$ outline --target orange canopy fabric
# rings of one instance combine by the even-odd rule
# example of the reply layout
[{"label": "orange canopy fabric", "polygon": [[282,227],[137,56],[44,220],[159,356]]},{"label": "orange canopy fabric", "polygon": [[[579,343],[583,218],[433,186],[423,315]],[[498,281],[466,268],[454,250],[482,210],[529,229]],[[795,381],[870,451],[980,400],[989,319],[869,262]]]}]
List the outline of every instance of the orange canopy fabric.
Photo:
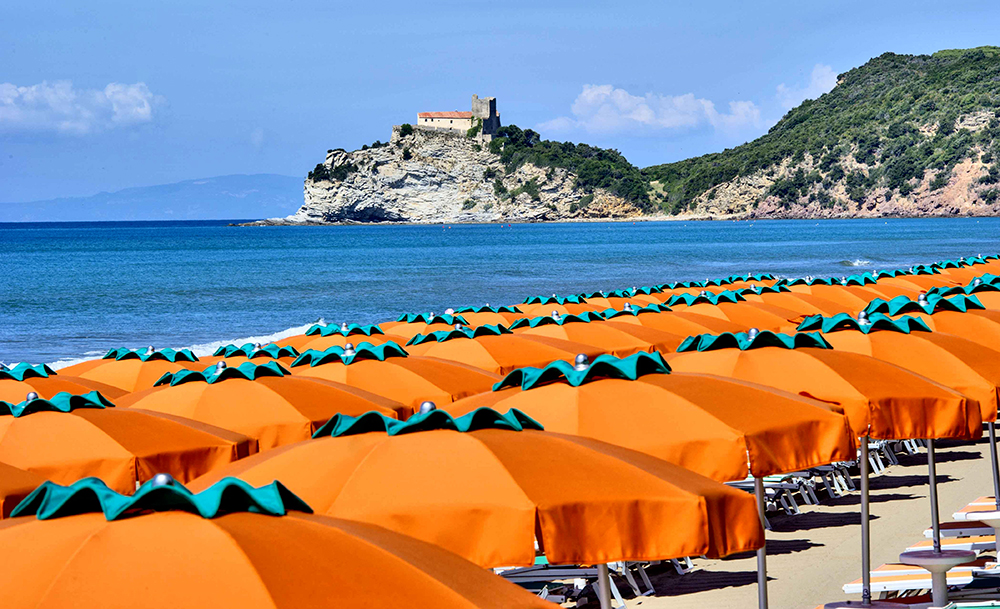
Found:
[{"label": "orange canopy fabric", "polygon": [[[379,325],[385,333],[385,338],[389,341],[394,341],[401,345],[411,338],[419,334],[428,334],[437,331],[449,331],[453,329],[453,325],[439,322],[433,323],[414,322],[410,323],[402,322],[387,322]],[[355,345],[359,344],[360,340],[347,342],[354,342]]]},{"label": "orange canopy fabric", "polygon": [[845,417],[823,403],[761,385],[711,375],[693,374],[652,374],[635,380],[603,379],[574,387],[560,381],[526,391],[516,388],[470,396],[449,406],[449,412],[457,416],[485,406],[503,413],[515,407],[539,422],[549,431],[584,436],[624,446],[674,463],[717,481],[744,480],[751,471],[757,477],[789,472],[855,458],[855,441]]},{"label": "orange canopy fabric", "polygon": [[[96,381],[119,388],[127,392],[133,392],[150,388],[164,374],[188,368],[180,362],[172,362],[160,359],[145,361],[138,359],[126,359],[122,360],[108,359],[97,359],[84,362],[62,369],[62,374],[79,377],[83,379]],[[197,370],[200,366],[200,362],[191,362]]]},{"label": "orange canopy fabric", "polygon": [[[862,310],[873,300],[878,298],[887,299],[893,297],[873,289],[874,286],[846,286],[817,284],[812,286],[801,284],[788,287],[792,293],[811,295],[842,305],[841,312],[846,312],[854,314]],[[912,294],[916,297],[916,293]]]},{"label": "orange canopy fabric", "polygon": [[348,336],[343,336],[339,334],[332,334],[328,336],[310,335],[299,335],[280,340],[275,343],[280,347],[289,346],[294,348],[301,353],[311,349],[322,351],[334,346],[342,347],[349,342],[356,346],[363,342],[368,342],[374,345],[378,345],[393,341],[402,343],[406,341],[397,336],[391,336],[374,334],[370,336],[362,334],[356,334]]},{"label": "orange canopy fabric", "polygon": [[396,435],[373,433],[308,440],[249,458],[194,482],[191,489],[204,489],[222,477],[232,475],[253,484],[278,479],[319,513],[376,524],[441,546],[486,567],[534,564],[536,538],[551,564],[595,564],[620,560],[658,560],[706,553],[715,556],[757,548],[764,541],[753,498],[654,457],[594,440],[547,432],[486,429],[466,433],[438,430]]},{"label": "orange canopy fabric", "polygon": [[947,287],[964,284],[953,277],[942,274],[935,275],[901,275],[894,277],[884,277],[879,279],[876,284],[876,288],[884,292],[888,287],[897,288],[901,288],[918,293],[936,287]]},{"label": "orange canopy fabric", "polygon": [[760,330],[769,330],[777,332],[794,330],[798,322],[794,321],[803,317],[793,311],[760,303],[746,302],[737,303],[722,303],[715,305],[708,303],[697,304],[690,306],[678,306],[673,310],[688,313],[695,313],[706,316],[727,320],[739,326],[744,331],[750,328],[756,328]]},{"label": "orange canopy fabric", "polygon": [[809,294],[786,292],[754,294],[746,291],[743,295],[747,302],[755,302],[770,305],[791,311],[799,315],[806,315],[821,314],[831,316],[843,311],[843,306],[835,302]]},{"label": "orange canopy fabric", "polygon": [[665,351],[678,344],[678,337],[652,328],[632,325],[618,325],[602,321],[541,325],[532,328],[526,326],[514,330],[516,335],[546,337],[587,344],[598,348],[603,352],[622,357],[639,352]]},{"label": "orange canopy fabric", "polygon": [[524,313],[482,311],[480,312],[471,311],[468,311],[458,314],[467,321],[470,326],[497,325],[509,326],[514,320],[524,317]]},{"label": "orange canopy fabric", "polygon": [[907,334],[890,331],[875,331],[868,333],[853,331],[840,331],[824,334],[826,340],[837,349],[871,356],[915,372],[962,393],[978,402],[983,421],[996,421],[998,405],[997,391],[1000,386],[1000,352],[971,341],[956,336],[932,332],[914,332]]},{"label": "orange canopy fabric", "polygon": [[553,361],[562,359],[571,360],[581,351],[569,350],[531,340],[515,334],[505,334],[496,336],[481,336],[474,339],[456,339],[439,342],[432,341],[406,346],[407,352],[415,356],[428,356],[440,359],[459,362],[496,374],[505,374],[517,368],[528,366],[541,367]]},{"label": "orange canopy fabric", "polygon": [[661,298],[657,298],[658,294],[646,294],[638,293],[631,296],[617,296],[588,298],[587,304],[593,305],[599,307],[603,310],[608,308],[621,310],[627,302],[633,306],[645,306],[651,304],[661,304]]},{"label": "orange canopy fabric", "polygon": [[679,307],[675,310],[653,313],[647,312],[635,316],[625,315],[612,318],[608,322],[627,324],[635,324],[648,327],[672,334],[686,337],[705,333],[716,334],[727,332],[736,333],[745,330],[742,326],[724,319],[684,311],[685,307]]},{"label": "orange canopy fabric", "polygon": [[427,544],[373,526],[295,512],[279,517],[239,512],[212,519],[178,511],[153,513],[107,522],[102,514],[91,513],[46,520],[22,517],[0,522],[0,559],[9,564],[0,572],[0,599],[5,609],[34,609],[42,607],[101,607],[107,609],[198,609],[282,609],[364,607],[425,607],[465,609],[551,608],[552,604],[460,558]]},{"label": "orange canopy fabric", "polygon": [[934,314],[916,313],[906,313],[905,316],[919,317],[934,331],[959,336],[991,348],[996,348],[1000,343],[1000,311],[992,310],[969,310],[965,312],[951,311],[940,311]]},{"label": "orange canopy fabric", "polygon": [[20,469],[0,461],[0,518],[7,518],[13,509],[36,488],[45,481],[44,477],[35,473]]},{"label": "orange canopy fabric", "polygon": [[582,303],[571,303],[559,304],[554,302],[545,304],[540,303],[534,304],[521,304],[517,307],[522,311],[523,317],[529,318],[543,316],[550,316],[554,310],[561,315],[573,314],[576,315],[586,312],[593,312],[598,313],[609,307],[600,304]]},{"label": "orange canopy fabric", "polygon": [[233,378],[218,383],[190,382],[174,386],[164,385],[129,395],[118,402],[118,406],[138,410],[168,413],[237,432],[258,441],[259,451],[310,438],[317,428],[338,413],[355,416],[374,410],[395,418],[395,412],[403,406],[386,398],[346,385],[318,379],[287,376],[283,377],[265,377],[252,380]]},{"label": "orange canopy fabric", "polygon": [[339,362],[327,363],[316,366],[302,365],[290,369],[293,374],[307,378],[318,378],[346,384],[385,397],[402,405],[396,412],[403,417],[409,417],[422,402],[429,400],[441,406],[466,396],[491,389],[493,384],[500,380],[499,376],[466,364],[429,357],[412,356],[404,358],[391,358],[384,361],[368,360],[356,361],[348,365]]},{"label": "orange canopy fabric", "polygon": [[81,395],[95,390],[99,392],[105,397],[113,401],[122,396],[126,395],[128,391],[102,383],[86,379],[58,374],[46,378],[38,377],[31,378],[21,381],[10,379],[0,379],[0,400],[16,404],[24,400],[29,392],[35,392],[42,398],[51,398],[59,392],[66,392],[76,395]]},{"label": "orange canopy fabric", "polygon": [[858,354],[834,350],[802,348],[792,350],[773,347],[749,350],[725,349],[703,352],[685,352],[665,356],[674,372],[698,372],[736,378],[759,383],[820,400],[841,407],[847,416],[856,435],[881,439],[939,438],[978,439],[982,434],[982,421],[978,405],[968,400],[964,395],[917,374],[884,361]]},{"label": "orange canopy fabric", "polygon": [[234,432],[177,417],[116,408],[101,409],[78,409],[69,413],[39,412],[18,417],[0,415],[0,461],[32,472],[63,485],[88,476],[100,477],[112,488],[123,493],[134,493],[136,482],[143,482],[158,473],[168,473],[181,481],[187,481],[256,451],[256,442]]}]

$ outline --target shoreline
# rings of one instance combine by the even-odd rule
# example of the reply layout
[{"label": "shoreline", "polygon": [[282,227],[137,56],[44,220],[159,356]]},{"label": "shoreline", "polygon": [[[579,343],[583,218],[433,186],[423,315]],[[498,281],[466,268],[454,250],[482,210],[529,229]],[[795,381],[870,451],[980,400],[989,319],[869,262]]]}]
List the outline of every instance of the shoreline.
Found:
[{"label": "shoreline", "polygon": [[379,226],[421,226],[454,225],[561,224],[663,222],[673,222],[692,221],[696,222],[789,221],[869,220],[934,219],[948,218],[961,219],[995,218],[1000,216],[971,214],[965,215],[951,214],[908,216],[904,215],[868,216],[796,217],[753,217],[746,214],[734,214],[722,215],[700,214],[678,216],[661,214],[619,218],[567,218],[554,220],[486,222],[446,221],[425,222],[407,221],[385,221],[373,222],[351,221],[329,222],[299,222],[276,218],[238,223],[229,223],[229,227],[281,227],[285,226],[308,227]]}]

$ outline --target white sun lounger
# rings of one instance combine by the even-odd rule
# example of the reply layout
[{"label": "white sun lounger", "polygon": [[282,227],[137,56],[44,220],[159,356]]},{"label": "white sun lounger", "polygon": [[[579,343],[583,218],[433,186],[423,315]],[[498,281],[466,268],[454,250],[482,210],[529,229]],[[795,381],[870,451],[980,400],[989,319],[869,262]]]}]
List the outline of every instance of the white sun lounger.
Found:
[{"label": "white sun lounger", "polygon": [[[882,565],[871,572],[871,590],[873,594],[878,594],[894,592],[916,591],[930,589],[932,584],[930,573],[923,569],[907,565],[890,563]],[[947,574],[947,581],[949,586],[956,586],[968,584],[973,580],[973,572],[977,569],[967,565],[963,565],[950,570]],[[845,594],[860,594],[862,590],[862,580],[858,579],[842,586]]]},{"label": "white sun lounger", "polygon": [[[982,535],[978,536],[953,538],[943,538],[941,541],[941,550],[970,550],[978,553],[987,550],[992,550],[996,548],[996,541],[994,535]],[[905,551],[927,550],[933,548],[933,542],[930,538],[910,546]]]}]

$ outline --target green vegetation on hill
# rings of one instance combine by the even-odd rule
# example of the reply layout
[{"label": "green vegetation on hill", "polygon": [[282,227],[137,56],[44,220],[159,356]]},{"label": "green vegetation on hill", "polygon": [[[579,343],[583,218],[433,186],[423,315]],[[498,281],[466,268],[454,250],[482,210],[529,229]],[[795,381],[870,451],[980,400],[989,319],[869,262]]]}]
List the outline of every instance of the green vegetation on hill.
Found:
[{"label": "green vegetation on hill", "polygon": [[[785,207],[805,199],[833,207],[830,190],[842,184],[850,199],[861,201],[876,188],[888,188],[888,196],[909,194],[929,169],[933,174],[930,189],[944,188],[957,163],[974,156],[991,167],[980,181],[984,184],[1000,183],[1000,47],[982,47],[974,49],[941,51],[931,56],[886,53],[840,76],[838,86],[816,100],[808,100],[787,113],[766,135],[739,147],[678,162],[649,167],[643,171],[645,179],[657,182],[652,199],[667,212],[678,213],[689,209],[694,199],[717,186],[740,176],[774,172],[787,160],[792,168],[805,162],[807,153],[813,161],[808,172],[801,167],[776,181],[766,194],[777,196]],[[964,117],[973,121],[964,126],[958,121]]]},{"label": "green vegetation on hill", "polygon": [[[617,150],[597,148],[586,144],[541,140],[539,134],[530,129],[522,130],[513,124],[500,128],[490,144],[490,151],[499,155],[509,174],[525,163],[545,168],[562,168],[570,171],[576,175],[576,186],[591,194],[595,188],[602,188],[635,204],[645,211],[652,211],[656,208],[648,194],[649,182],[640,169],[628,162]],[[537,197],[537,184],[532,192],[524,191]]]}]

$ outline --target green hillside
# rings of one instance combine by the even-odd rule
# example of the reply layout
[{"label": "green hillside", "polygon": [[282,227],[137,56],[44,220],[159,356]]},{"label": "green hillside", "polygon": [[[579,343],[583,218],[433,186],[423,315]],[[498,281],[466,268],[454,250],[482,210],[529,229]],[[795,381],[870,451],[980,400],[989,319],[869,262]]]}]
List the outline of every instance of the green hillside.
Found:
[{"label": "green hillside", "polygon": [[696,198],[707,193],[705,200],[713,200],[715,187],[740,177],[764,175],[769,185],[749,206],[771,196],[778,198],[782,207],[811,204],[828,209],[842,203],[837,196],[859,203],[876,193],[888,200],[908,194],[925,182],[924,191],[932,192],[947,186],[956,165],[970,158],[985,165],[976,192],[986,203],[996,202],[1000,178],[1000,47],[982,47],[973,49],[940,51],[931,56],[884,54],[840,76],[838,86],[816,100],[808,100],[787,113],[766,135],[736,148],[683,161],[649,167],[642,172],[655,188],[652,200],[665,210],[676,214],[692,209]]}]

